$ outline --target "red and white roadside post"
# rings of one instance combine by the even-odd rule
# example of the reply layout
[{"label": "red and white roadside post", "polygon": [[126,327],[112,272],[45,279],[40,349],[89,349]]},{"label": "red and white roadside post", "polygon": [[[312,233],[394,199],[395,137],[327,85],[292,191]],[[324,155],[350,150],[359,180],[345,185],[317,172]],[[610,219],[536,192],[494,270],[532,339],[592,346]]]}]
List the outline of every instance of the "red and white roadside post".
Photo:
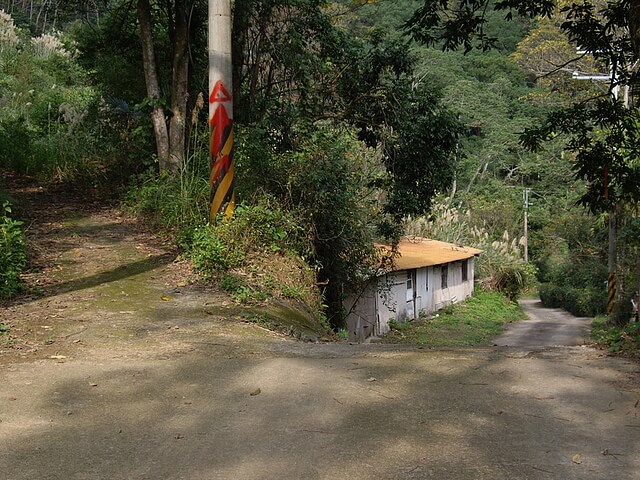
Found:
[{"label": "red and white roadside post", "polygon": [[220,214],[229,217],[233,215],[235,204],[234,179],[234,154],[232,71],[231,38],[232,25],[231,18],[231,0],[209,0],[208,7],[208,44],[209,66],[209,111],[211,171],[210,178],[211,191],[210,204],[210,220],[212,221]]}]

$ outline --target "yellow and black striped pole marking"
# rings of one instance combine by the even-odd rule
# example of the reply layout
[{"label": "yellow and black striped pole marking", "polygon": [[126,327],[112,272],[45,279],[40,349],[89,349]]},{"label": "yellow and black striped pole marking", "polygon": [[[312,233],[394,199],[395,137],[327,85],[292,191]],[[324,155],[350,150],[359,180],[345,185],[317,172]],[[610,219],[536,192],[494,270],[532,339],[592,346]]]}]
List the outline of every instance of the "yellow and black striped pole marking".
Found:
[{"label": "yellow and black striped pole marking", "polygon": [[607,314],[610,315],[613,311],[616,298],[616,280],[617,280],[615,272],[609,272],[608,277],[608,291]]},{"label": "yellow and black striped pole marking", "polygon": [[210,183],[211,187],[210,210],[210,220],[214,220],[217,215],[222,213],[227,217],[232,217],[235,205],[233,143],[234,138],[233,129],[233,121],[229,114],[227,106],[232,107],[232,97],[221,81],[218,81],[212,90],[209,99],[209,108],[213,113],[210,118],[211,138],[210,147],[211,169]]}]

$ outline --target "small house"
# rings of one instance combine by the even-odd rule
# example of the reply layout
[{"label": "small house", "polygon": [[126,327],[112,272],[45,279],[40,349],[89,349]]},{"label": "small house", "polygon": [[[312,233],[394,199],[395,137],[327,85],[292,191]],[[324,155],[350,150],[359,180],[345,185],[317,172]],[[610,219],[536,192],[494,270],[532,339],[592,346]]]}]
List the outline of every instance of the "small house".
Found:
[{"label": "small house", "polygon": [[361,341],[371,336],[385,335],[390,329],[389,321],[394,320],[399,322],[416,319],[419,315],[436,311],[443,307],[463,300],[472,295],[474,287],[474,277],[475,259],[482,251],[475,248],[421,238],[402,239],[399,244],[397,255],[394,259],[392,267],[381,271],[366,282],[363,289],[345,300],[344,305],[347,315],[347,324],[350,340]]}]

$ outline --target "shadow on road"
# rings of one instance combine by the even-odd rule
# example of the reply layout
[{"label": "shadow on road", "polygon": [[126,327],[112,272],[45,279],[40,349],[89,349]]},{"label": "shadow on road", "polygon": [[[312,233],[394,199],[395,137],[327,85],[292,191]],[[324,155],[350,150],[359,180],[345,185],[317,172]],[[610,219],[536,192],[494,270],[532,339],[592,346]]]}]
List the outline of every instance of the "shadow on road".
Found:
[{"label": "shadow on road", "polygon": [[[575,359],[513,358],[489,352],[378,352],[373,346],[366,355],[336,358],[229,358],[217,356],[214,347],[190,356],[159,361],[134,361],[96,365],[43,363],[34,371],[15,376],[1,387],[5,421],[0,462],[6,479],[307,479],[577,479],[637,479],[640,468],[640,421],[637,408],[638,390],[612,383],[627,377],[601,359]],[[13,399],[7,403],[7,388],[13,387]]]}]

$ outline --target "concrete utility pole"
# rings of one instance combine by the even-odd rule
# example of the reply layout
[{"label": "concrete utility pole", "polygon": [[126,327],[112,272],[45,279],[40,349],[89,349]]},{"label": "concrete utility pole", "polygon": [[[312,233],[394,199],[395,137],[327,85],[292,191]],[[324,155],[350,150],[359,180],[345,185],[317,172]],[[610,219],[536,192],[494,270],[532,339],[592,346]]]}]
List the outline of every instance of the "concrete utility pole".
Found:
[{"label": "concrete utility pole", "polygon": [[235,203],[234,181],[233,134],[232,60],[231,55],[231,0],[209,0],[208,7],[209,90],[209,123],[211,131],[210,153],[211,163],[211,175],[210,220],[214,220],[217,215],[223,213],[227,218],[233,214]]}]

